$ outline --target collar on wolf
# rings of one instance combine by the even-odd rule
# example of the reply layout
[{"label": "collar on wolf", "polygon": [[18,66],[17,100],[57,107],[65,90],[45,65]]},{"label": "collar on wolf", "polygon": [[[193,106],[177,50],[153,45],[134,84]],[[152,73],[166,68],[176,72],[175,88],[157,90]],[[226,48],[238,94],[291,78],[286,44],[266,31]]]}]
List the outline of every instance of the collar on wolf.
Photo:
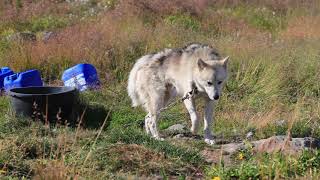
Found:
[{"label": "collar on wolf", "polygon": [[198,93],[198,89],[195,84],[196,83],[192,83],[192,90],[187,93],[182,99],[183,102],[184,100],[192,98],[194,95]]}]

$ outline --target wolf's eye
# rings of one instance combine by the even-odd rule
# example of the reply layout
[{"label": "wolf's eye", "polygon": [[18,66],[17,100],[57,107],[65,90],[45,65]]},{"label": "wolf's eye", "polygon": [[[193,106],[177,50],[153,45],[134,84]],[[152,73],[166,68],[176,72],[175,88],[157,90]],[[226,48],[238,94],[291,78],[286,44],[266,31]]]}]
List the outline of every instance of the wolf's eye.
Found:
[{"label": "wolf's eye", "polygon": [[214,84],[213,83],[209,81],[206,83],[210,86]]},{"label": "wolf's eye", "polygon": [[221,81],[216,82],[220,85],[221,83],[222,85],[222,81]]}]

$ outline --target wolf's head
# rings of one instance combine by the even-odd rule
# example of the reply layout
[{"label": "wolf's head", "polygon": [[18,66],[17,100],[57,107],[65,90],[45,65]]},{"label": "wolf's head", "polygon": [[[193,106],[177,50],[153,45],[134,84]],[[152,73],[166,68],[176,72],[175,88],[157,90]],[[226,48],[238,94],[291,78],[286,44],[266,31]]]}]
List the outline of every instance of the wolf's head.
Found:
[{"label": "wolf's head", "polygon": [[198,66],[194,73],[194,80],[196,84],[199,91],[201,92],[205,92],[211,100],[218,100],[221,95],[221,93],[223,85],[227,78],[227,66],[229,57],[227,57],[222,60],[206,61],[201,60],[203,59],[198,59],[197,66]]}]

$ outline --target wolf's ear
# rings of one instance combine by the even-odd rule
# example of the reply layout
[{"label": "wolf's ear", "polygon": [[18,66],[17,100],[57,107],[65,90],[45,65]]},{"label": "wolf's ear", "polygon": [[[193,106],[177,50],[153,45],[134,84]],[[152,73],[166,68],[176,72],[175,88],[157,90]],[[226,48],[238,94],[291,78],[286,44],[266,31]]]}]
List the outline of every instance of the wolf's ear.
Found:
[{"label": "wolf's ear", "polygon": [[204,69],[207,65],[202,59],[198,59],[198,62],[197,63],[200,70]]},{"label": "wolf's ear", "polygon": [[228,64],[229,58],[229,56],[228,56],[226,57],[222,60],[223,67],[224,66],[226,69]]}]

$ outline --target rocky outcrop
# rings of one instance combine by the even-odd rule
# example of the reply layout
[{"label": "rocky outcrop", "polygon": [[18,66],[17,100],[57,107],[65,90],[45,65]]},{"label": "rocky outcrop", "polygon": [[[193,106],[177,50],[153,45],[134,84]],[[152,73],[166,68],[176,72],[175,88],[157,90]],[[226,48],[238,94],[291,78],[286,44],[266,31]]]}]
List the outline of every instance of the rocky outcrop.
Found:
[{"label": "rocky outcrop", "polygon": [[32,33],[28,32],[19,32],[14,34],[13,34],[7,37],[8,40],[11,41],[29,41],[33,42],[37,40],[36,35]]}]

